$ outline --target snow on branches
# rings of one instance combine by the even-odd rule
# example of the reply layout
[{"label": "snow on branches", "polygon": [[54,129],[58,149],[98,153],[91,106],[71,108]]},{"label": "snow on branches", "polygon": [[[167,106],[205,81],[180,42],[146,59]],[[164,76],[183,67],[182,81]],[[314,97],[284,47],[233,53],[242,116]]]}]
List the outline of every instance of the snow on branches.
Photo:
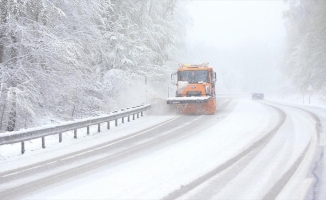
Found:
[{"label": "snow on branches", "polygon": [[[0,5],[0,103],[0,129],[10,131],[18,128],[31,126],[37,124],[37,120],[45,116],[53,116],[61,119],[72,119],[106,112],[119,104],[125,96],[115,93],[130,91],[125,89],[131,85],[123,84],[118,81],[109,81],[105,79],[115,79],[110,70],[120,70],[121,79],[128,84],[135,76],[129,74],[136,74],[142,86],[144,77],[154,80],[165,81],[172,68],[178,53],[185,27],[181,17],[174,17],[183,3],[176,0],[143,0],[139,1],[131,0],[71,0],[67,1],[59,0],[1,0]],[[137,95],[133,91],[129,95]]]}]

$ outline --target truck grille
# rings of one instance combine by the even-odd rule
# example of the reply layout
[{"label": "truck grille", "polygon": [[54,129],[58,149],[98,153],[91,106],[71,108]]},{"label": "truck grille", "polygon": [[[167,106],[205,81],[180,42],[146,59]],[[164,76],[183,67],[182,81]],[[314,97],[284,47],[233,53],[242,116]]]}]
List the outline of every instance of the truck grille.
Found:
[{"label": "truck grille", "polygon": [[202,96],[202,95],[201,91],[191,91],[187,92],[186,96],[188,97],[195,96]]}]

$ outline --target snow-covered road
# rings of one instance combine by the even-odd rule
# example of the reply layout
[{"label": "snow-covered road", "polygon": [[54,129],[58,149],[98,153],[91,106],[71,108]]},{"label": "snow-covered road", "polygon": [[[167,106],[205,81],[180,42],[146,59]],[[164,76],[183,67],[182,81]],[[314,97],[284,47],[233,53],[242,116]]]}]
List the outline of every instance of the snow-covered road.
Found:
[{"label": "snow-covered road", "polygon": [[325,111],[319,109],[307,111],[289,106],[260,101],[254,101],[244,98],[219,98],[218,114],[211,116],[157,116],[151,115],[94,136],[85,137],[76,141],[52,146],[46,149],[37,149],[24,155],[15,155],[9,150],[12,146],[1,146],[0,193],[2,199],[18,198],[33,199],[194,199],[280,199],[299,198],[321,199],[325,197],[321,192],[325,187],[324,152],[325,139],[321,129],[315,128],[320,118],[322,127],[326,116]]}]

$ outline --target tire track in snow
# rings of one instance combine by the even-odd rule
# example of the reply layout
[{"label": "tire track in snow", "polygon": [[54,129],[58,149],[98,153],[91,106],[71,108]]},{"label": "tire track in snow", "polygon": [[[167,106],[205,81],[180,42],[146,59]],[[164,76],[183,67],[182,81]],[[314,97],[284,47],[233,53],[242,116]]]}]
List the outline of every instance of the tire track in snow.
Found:
[{"label": "tire track in snow", "polygon": [[[174,199],[178,198],[197,187],[211,178],[216,175],[220,173],[230,167],[255,150],[259,149],[259,151],[270,141],[284,123],[285,122],[286,116],[285,112],[280,109],[276,107],[271,105],[265,104],[267,106],[271,107],[276,110],[280,117],[276,125],[263,137],[254,143],[246,149],[223,164],[218,166],[209,172],[191,182],[186,185],[183,185],[180,189],[172,191],[171,193],[164,197],[163,196],[163,200],[167,200]],[[257,154],[257,152],[254,153]]]},{"label": "tire track in snow", "polygon": [[[286,185],[291,184],[290,182],[294,177],[296,173],[302,165],[306,165],[303,160],[311,159],[313,163],[308,163],[311,169],[311,173],[314,177],[314,181],[310,181],[307,177],[306,180],[307,184],[302,187],[300,192],[301,197],[297,196],[297,198],[307,198],[308,193],[310,187],[312,191],[312,199],[315,200],[317,197],[317,188],[320,182],[317,174],[317,170],[320,162],[323,157],[323,151],[321,148],[317,149],[319,143],[319,146],[323,146],[323,142],[324,136],[323,129],[320,118],[314,113],[305,109],[295,106],[291,105],[271,102],[272,103],[289,107],[295,108],[307,113],[315,120],[316,124],[315,123],[316,135],[317,133],[316,139],[319,138],[319,142],[316,141],[316,144],[312,144],[314,138],[312,135],[312,139],[304,150],[287,172],[283,174],[283,175],[270,191],[270,192],[265,195],[263,199],[271,199],[282,198],[284,197],[279,197]],[[315,159],[309,158],[309,153],[313,152]]]},{"label": "tire track in snow", "polygon": [[[166,124],[176,120],[182,116],[179,116],[161,123],[150,127],[145,130],[139,131],[135,133],[116,139],[113,140],[108,142],[85,149],[68,154],[49,160],[43,161],[43,162],[24,167],[13,170],[8,171],[1,173],[0,174],[0,180],[7,177],[18,174],[28,171],[60,161],[66,160],[80,156],[93,151],[101,149],[105,147],[111,146],[113,145],[141,135],[148,132],[148,131],[162,126]],[[18,177],[21,178],[21,175]]]},{"label": "tire track in snow", "polygon": [[[220,115],[214,115],[210,116],[183,116],[180,118],[187,118],[194,119],[189,122],[189,120],[183,120],[187,122],[188,126],[185,126],[182,122],[182,120],[173,125],[174,128],[170,129],[166,126],[165,130],[156,130],[160,132],[161,136],[148,141],[146,141],[141,144],[137,144],[134,137],[130,142],[135,144],[131,147],[109,156],[75,167],[70,168],[55,174],[48,175],[39,179],[34,180],[27,183],[24,183],[0,192],[0,196],[7,198],[12,198],[23,197],[24,195],[33,193],[45,188],[50,187],[54,184],[58,184],[63,181],[82,176],[104,166],[114,165],[125,162],[138,156],[142,153],[151,152],[151,148],[153,150],[166,146],[197,134],[199,131],[209,127],[210,123],[216,123],[224,118],[217,117]],[[51,160],[53,166],[44,166],[43,172],[53,167],[54,168],[61,164],[67,165],[67,162],[72,162],[79,157],[84,157],[83,151],[77,152],[83,156],[75,156],[73,154],[63,157],[60,162],[54,162]],[[33,175],[33,173],[37,173],[42,170],[36,169],[30,172],[29,176]],[[105,148],[101,148],[102,151],[108,151],[110,147],[113,148],[111,145]],[[62,159],[70,158],[71,158],[62,163]],[[22,177],[18,175],[14,175],[18,179]],[[120,146],[122,147],[126,146],[125,142]],[[226,115],[229,113],[224,113],[221,115]],[[155,135],[155,131],[151,134]],[[215,118],[219,119],[217,122]],[[95,152],[91,153],[95,155]]]}]

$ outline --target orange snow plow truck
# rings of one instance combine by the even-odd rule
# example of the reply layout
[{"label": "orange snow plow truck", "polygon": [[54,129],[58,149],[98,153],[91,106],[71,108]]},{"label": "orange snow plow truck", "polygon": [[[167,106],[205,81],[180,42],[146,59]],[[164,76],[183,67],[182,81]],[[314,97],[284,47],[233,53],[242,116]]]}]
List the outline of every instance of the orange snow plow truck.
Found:
[{"label": "orange snow plow truck", "polygon": [[216,99],[215,90],[216,74],[211,67],[208,66],[208,62],[200,65],[180,64],[176,73],[171,74],[171,82],[177,86],[176,95],[175,97],[167,97],[167,104],[172,104],[177,111],[181,113],[189,115],[204,114],[215,114],[216,110]]}]

